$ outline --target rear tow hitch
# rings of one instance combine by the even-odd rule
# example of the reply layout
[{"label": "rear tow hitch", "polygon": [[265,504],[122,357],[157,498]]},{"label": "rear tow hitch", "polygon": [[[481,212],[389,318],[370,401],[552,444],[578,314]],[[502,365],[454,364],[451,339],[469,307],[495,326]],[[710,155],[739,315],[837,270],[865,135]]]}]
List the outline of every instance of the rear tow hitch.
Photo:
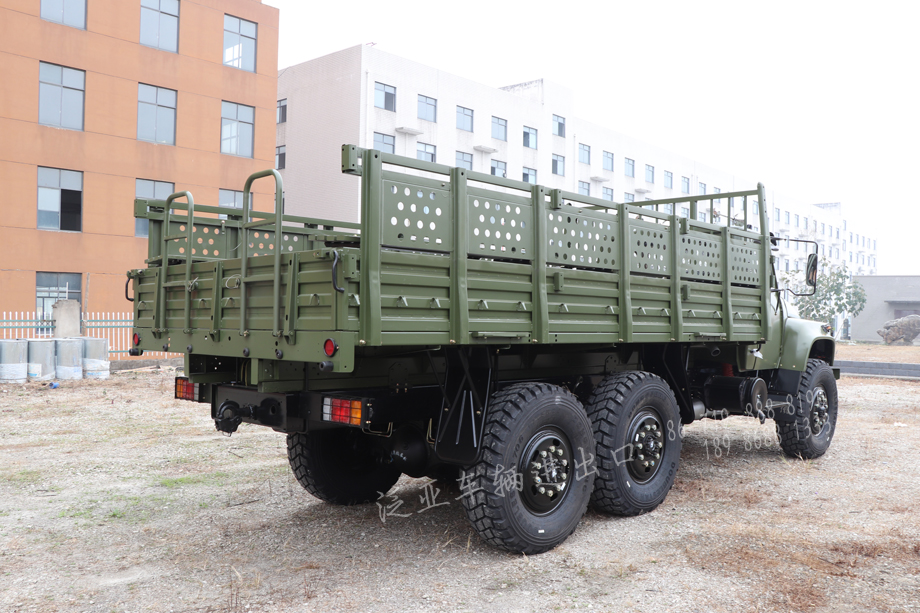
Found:
[{"label": "rear tow hitch", "polygon": [[229,436],[238,429],[243,417],[253,417],[253,408],[250,404],[241,408],[236,402],[228,400],[221,404],[217,411],[215,419],[215,426],[217,430],[224,433]]}]

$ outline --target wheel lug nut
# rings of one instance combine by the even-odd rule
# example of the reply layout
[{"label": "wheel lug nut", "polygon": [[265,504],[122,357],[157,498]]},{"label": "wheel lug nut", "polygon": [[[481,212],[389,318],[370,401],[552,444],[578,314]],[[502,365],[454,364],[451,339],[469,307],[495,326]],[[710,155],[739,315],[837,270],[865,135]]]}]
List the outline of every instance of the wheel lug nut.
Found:
[{"label": "wheel lug nut", "polygon": [[534,480],[535,483],[538,484],[542,483],[542,481],[540,477],[535,477]]},{"label": "wheel lug nut", "polygon": [[660,459],[660,454],[658,453],[656,453],[655,456],[656,459]]},{"label": "wheel lug nut", "polygon": [[559,448],[556,451],[557,455],[562,456],[564,452],[563,453],[563,449]]},{"label": "wheel lug nut", "polygon": [[649,466],[649,462],[644,462],[644,466],[647,467]]},{"label": "wheel lug nut", "polygon": [[564,459],[561,462],[562,466],[565,467],[568,465],[568,461]]},{"label": "wheel lug nut", "polygon": [[662,432],[660,430],[655,432],[656,437],[660,438],[662,436]]},{"label": "wheel lug nut", "polygon": [[548,490],[546,493],[547,496],[551,497],[554,495],[554,491],[552,490]]},{"label": "wheel lug nut", "polygon": [[540,456],[544,458],[547,457],[547,452],[542,450],[540,452]]},{"label": "wheel lug nut", "polygon": [[638,458],[640,461],[645,459],[645,456],[643,454],[639,454]]},{"label": "wheel lug nut", "polygon": [[653,467],[654,467],[655,463],[655,461],[651,461],[650,465]]},{"label": "wheel lug nut", "polygon": [[546,489],[542,486],[538,488],[538,492],[541,494],[545,494],[546,493]]},{"label": "wheel lug nut", "polygon": [[566,473],[562,473],[560,476],[563,481],[565,481],[567,479],[567,475]]},{"label": "wheel lug nut", "polygon": [[550,446],[549,448],[549,452],[552,453],[554,453],[556,448],[554,447],[556,446]]},{"label": "wheel lug nut", "polygon": [[542,466],[543,465],[539,462],[532,462],[532,468],[535,469],[539,470]]},{"label": "wheel lug nut", "polygon": [[650,431],[652,429],[651,425],[647,424],[646,424],[644,428],[646,431]]},{"label": "wheel lug nut", "polygon": [[642,450],[643,448],[643,444],[639,443],[638,445],[637,443],[637,449]]},{"label": "wheel lug nut", "polygon": [[658,429],[658,425],[656,424],[652,424],[652,430],[657,431]]}]

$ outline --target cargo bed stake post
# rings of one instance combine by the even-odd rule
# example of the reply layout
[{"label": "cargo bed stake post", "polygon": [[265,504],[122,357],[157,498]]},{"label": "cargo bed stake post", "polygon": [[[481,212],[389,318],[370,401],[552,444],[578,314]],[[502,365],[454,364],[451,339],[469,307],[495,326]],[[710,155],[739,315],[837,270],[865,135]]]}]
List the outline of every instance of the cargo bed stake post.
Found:
[{"label": "cargo bed stake post", "polygon": [[[283,181],[279,172],[273,168],[254,173],[247,178],[244,187],[243,223],[241,223],[243,252],[241,263],[240,287],[241,293],[240,336],[247,336],[246,323],[247,295],[246,291],[248,264],[248,249],[249,229],[275,224],[275,236],[273,282],[273,336],[277,338],[281,335],[280,316],[280,269],[283,227],[282,229],[282,207]],[[251,186],[254,181],[270,175],[275,179],[275,211],[274,220],[270,218],[254,221],[250,221],[250,209],[249,205]]]},{"label": "cargo bed stake post", "polygon": [[771,287],[770,268],[769,259],[771,255],[769,230],[767,222],[765,190],[763,183],[757,183],[757,193],[761,233],[761,260],[760,264],[761,274],[762,306],[762,318],[761,323],[764,341],[769,342],[771,335],[771,330],[769,314],[770,309]]},{"label": "cargo bed stake post", "polygon": [[359,322],[360,330],[360,338],[366,345],[377,346],[382,345],[382,309],[380,285],[381,247],[384,242],[382,217],[384,213],[383,175],[381,152],[374,150],[358,150],[362,161],[361,170],[361,217],[364,227],[360,241],[361,269],[360,300],[364,304]]}]

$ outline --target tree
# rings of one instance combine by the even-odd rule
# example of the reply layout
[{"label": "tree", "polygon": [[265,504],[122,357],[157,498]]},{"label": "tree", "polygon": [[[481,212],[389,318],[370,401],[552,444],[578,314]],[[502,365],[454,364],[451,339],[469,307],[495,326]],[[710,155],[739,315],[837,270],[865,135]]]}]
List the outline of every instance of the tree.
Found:
[{"label": "tree", "polygon": [[[800,317],[833,325],[836,316],[855,317],[865,308],[866,294],[864,288],[859,282],[850,280],[845,268],[832,265],[826,258],[822,258],[814,294],[810,296],[793,296],[793,304],[797,307]],[[797,293],[810,293],[811,288],[802,285],[804,279],[799,275],[786,273],[783,277],[787,287],[793,288]]]}]

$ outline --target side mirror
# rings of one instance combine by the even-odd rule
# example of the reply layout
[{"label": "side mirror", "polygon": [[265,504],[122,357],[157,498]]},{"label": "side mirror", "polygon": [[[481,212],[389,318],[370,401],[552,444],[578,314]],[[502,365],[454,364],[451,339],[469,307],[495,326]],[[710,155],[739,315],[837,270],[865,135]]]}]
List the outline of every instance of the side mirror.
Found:
[{"label": "side mirror", "polygon": [[818,258],[817,254],[813,253],[809,255],[806,266],[806,284],[813,288],[817,286]]}]

